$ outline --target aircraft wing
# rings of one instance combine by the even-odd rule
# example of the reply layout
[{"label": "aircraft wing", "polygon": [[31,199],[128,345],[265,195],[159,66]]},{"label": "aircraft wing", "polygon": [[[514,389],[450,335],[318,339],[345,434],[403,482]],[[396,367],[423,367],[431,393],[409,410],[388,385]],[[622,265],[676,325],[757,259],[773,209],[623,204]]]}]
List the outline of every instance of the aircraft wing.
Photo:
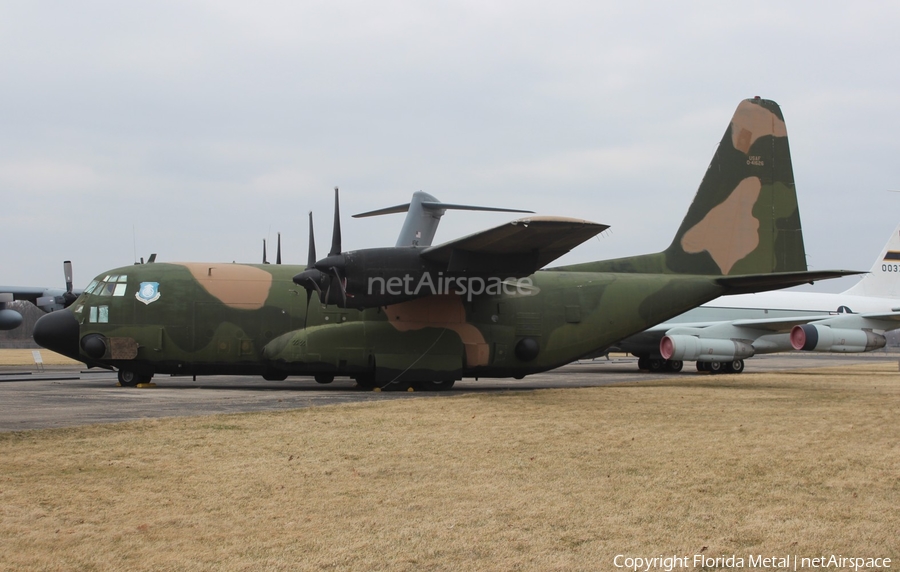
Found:
[{"label": "aircraft wing", "polygon": [[62,307],[66,307],[82,293],[82,290],[73,290],[70,295],[65,289],[57,288],[28,287],[14,286],[0,286],[0,303],[6,303],[14,301],[27,301],[37,306],[46,312],[58,309],[57,306]]},{"label": "aircraft wing", "polygon": [[[872,327],[882,329],[890,329],[891,322],[900,322],[900,312],[856,314],[829,314],[811,315],[777,318],[746,319],[672,324],[660,324],[644,331],[661,337],[666,334],[693,333],[703,332],[702,337],[715,337],[716,331],[724,329],[743,329],[761,331],[769,334],[790,332],[794,326],[813,323],[830,326],[851,327]],[[888,322],[880,325],[876,322]],[[899,323],[893,327],[900,327]],[[737,337],[732,335],[728,337]]]},{"label": "aircraft wing", "polygon": [[23,300],[36,303],[37,299],[49,295],[61,295],[66,291],[63,289],[53,289],[34,287],[6,286],[0,286],[0,297],[4,294],[8,294],[10,299],[1,301]]},{"label": "aircraft wing", "polygon": [[517,220],[445,243],[425,249],[421,254],[422,258],[447,265],[447,272],[470,274],[506,275],[512,277],[527,276],[570,251],[576,246],[597,235],[610,226],[579,219],[559,217],[531,217]]}]

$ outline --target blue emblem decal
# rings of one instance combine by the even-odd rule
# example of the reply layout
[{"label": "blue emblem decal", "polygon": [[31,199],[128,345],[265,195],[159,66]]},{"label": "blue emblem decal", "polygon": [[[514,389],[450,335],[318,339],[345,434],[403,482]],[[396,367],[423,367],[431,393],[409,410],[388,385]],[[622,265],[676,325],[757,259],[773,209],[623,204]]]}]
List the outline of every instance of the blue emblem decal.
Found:
[{"label": "blue emblem decal", "polygon": [[139,289],[135,296],[137,300],[141,301],[145,304],[149,304],[159,299],[160,297],[159,286],[159,282],[141,282]]}]

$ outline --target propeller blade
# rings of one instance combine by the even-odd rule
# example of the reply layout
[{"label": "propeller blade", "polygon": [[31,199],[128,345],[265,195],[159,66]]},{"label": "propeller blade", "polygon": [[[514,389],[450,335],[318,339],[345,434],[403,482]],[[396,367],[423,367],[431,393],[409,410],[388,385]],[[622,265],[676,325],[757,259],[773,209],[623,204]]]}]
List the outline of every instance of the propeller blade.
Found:
[{"label": "propeller blade", "polygon": [[66,287],[66,291],[63,295],[64,306],[67,307],[71,305],[78,297],[73,293],[73,267],[71,261],[64,261],[64,271]]},{"label": "propeller blade", "polygon": [[337,267],[332,267],[331,269],[334,276],[337,280],[342,296],[343,303],[343,307],[346,307],[347,299],[346,283],[344,279],[340,276],[339,271]]},{"label": "propeller blade", "polygon": [[262,260],[262,264],[269,264],[267,260],[266,251],[266,241],[267,240],[263,239],[263,247]]},{"label": "propeller blade", "polygon": [[72,293],[73,287],[73,269],[71,261],[64,261],[64,270],[66,289],[66,293]]},{"label": "propeller blade", "polygon": [[312,296],[312,290],[307,289],[307,296],[306,309],[304,317],[304,323],[303,328],[306,329],[308,321],[310,310],[310,304]]},{"label": "propeller blade", "polygon": [[281,246],[281,232],[277,233],[277,245],[276,264],[280,265],[281,263],[282,265]]},{"label": "propeller blade", "polygon": [[329,256],[335,255],[341,253],[341,234],[340,223],[339,200],[339,192],[338,187],[335,187],[335,201],[334,216],[333,235],[331,249]]},{"label": "propeller blade", "polygon": [[[313,220],[313,215],[311,211],[309,213],[309,243],[308,264],[305,270],[293,277],[293,282],[301,286],[307,290],[307,309],[308,309],[313,289],[317,292],[320,300],[323,304],[327,304],[330,293],[331,276],[316,267],[316,253]],[[323,287],[327,289],[323,293]],[[327,280],[328,286],[324,285]]]},{"label": "propeller blade", "polygon": [[308,263],[307,268],[311,268],[315,265],[316,259],[315,239],[314,235],[313,220],[313,214],[310,210],[309,215],[309,246]]}]

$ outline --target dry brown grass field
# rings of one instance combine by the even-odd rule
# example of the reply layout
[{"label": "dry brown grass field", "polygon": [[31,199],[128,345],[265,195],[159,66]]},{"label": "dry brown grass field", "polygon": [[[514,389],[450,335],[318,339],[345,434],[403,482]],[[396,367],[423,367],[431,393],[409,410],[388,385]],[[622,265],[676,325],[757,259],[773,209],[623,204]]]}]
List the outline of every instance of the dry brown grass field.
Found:
[{"label": "dry brown grass field", "polygon": [[[0,366],[34,366],[33,349],[0,349]],[[81,363],[46,349],[40,349],[41,356],[45,365],[75,365]]]},{"label": "dry brown grass field", "polygon": [[900,375],[895,364],[883,363],[856,367],[731,376],[679,376],[664,380],[584,389],[453,396],[313,408],[277,413],[200,417],[0,434],[0,570],[614,570],[614,555],[769,555],[890,557],[897,566],[900,523]]}]

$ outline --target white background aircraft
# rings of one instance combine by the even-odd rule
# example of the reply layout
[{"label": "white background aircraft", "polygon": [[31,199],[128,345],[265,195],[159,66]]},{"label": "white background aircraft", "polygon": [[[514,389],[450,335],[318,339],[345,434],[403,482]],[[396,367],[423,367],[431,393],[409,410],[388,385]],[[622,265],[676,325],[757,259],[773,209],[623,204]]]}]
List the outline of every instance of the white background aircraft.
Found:
[{"label": "white background aircraft", "polygon": [[900,327],[900,226],[898,226],[869,272],[856,285],[841,293],[824,293],[793,291],[774,291],[721,297],[620,342],[616,348],[639,357],[639,368],[654,371],[681,371],[684,361],[697,361],[698,371],[740,373],[744,368],[744,360],[757,354],[778,352],[796,349],[831,352],[862,352],[885,347],[884,332]]}]

